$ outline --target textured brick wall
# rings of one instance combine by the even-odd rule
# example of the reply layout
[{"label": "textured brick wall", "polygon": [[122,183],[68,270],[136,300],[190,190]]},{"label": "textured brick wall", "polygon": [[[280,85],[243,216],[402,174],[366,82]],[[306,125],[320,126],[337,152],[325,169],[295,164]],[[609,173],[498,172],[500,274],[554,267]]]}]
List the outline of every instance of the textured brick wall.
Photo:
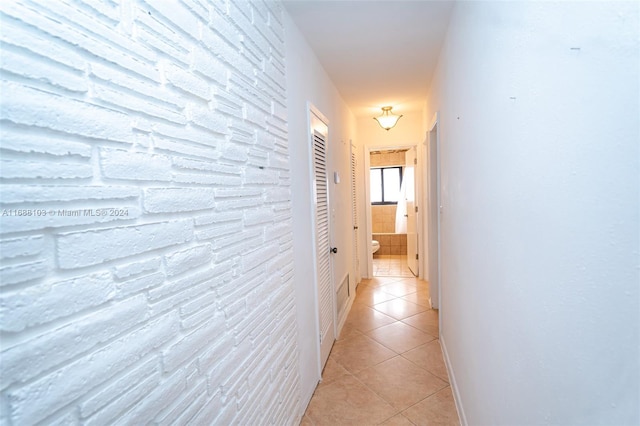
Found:
[{"label": "textured brick wall", "polygon": [[299,403],[295,314],[292,277],[292,248],[282,12],[279,3],[184,0],[46,0],[0,1],[2,49],[1,118],[1,243],[0,294],[1,379],[0,424],[26,425],[41,422],[49,424],[170,423],[183,424],[294,423]]}]

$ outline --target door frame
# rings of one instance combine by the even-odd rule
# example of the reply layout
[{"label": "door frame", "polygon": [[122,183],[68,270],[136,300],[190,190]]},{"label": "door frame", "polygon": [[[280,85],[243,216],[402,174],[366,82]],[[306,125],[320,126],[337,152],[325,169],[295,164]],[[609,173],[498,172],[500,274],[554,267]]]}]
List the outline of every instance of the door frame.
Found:
[{"label": "door frame", "polygon": [[[379,146],[369,145],[364,146],[364,178],[365,212],[366,233],[367,239],[365,243],[367,258],[366,257],[367,271],[367,278],[373,279],[373,256],[371,244],[372,238],[372,227],[371,206],[369,168],[370,170],[370,155],[371,151],[379,151],[415,148],[418,160],[414,172],[414,185],[416,193],[416,201],[422,200],[422,183],[420,178],[421,168],[421,162],[419,158],[419,153],[418,144],[401,144],[397,145],[383,145]],[[416,218],[417,224],[416,230],[418,241],[420,241],[423,231],[420,218],[422,206],[418,206],[419,210]],[[417,250],[419,258],[419,270],[424,269],[420,266],[423,257],[420,244],[418,244]],[[420,278],[422,274],[420,271]]]},{"label": "door frame", "polygon": [[[425,217],[427,221],[427,233],[428,237],[424,239],[425,249],[429,254],[428,265],[428,274],[426,278],[429,282],[430,298],[431,308],[440,309],[442,279],[441,268],[441,215],[442,211],[441,200],[440,128],[439,123],[439,111],[434,114],[427,133],[425,143],[426,149],[427,173],[425,173],[426,190],[425,195],[428,211]],[[432,270],[437,268],[436,282],[432,282]],[[435,184],[435,193],[432,192],[432,185]],[[435,156],[431,153],[435,150]],[[435,174],[435,182],[432,181]],[[435,250],[435,256],[431,252]],[[432,232],[435,228],[435,234]]]}]

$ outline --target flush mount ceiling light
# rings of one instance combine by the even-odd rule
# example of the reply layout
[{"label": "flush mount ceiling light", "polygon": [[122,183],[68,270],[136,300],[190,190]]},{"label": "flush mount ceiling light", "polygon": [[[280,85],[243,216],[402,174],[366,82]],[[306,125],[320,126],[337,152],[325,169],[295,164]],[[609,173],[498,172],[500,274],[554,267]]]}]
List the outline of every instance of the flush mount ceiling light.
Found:
[{"label": "flush mount ceiling light", "polygon": [[386,106],[381,108],[383,112],[382,115],[378,117],[373,118],[379,123],[381,127],[388,131],[390,129],[394,127],[397,123],[397,121],[404,115],[396,115],[391,112],[392,108],[391,106]]}]

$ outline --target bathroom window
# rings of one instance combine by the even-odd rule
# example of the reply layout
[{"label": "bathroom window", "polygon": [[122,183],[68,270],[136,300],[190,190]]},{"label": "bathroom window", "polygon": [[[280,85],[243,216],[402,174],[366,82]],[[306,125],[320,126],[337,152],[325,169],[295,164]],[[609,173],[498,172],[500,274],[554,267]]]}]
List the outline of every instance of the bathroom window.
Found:
[{"label": "bathroom window", "polygon": [[371,204],[377,205],[386,204],[398,204],[400,188],[402,180],[402,167],[383,167],[379,168],[370,168],[370,184]]}]

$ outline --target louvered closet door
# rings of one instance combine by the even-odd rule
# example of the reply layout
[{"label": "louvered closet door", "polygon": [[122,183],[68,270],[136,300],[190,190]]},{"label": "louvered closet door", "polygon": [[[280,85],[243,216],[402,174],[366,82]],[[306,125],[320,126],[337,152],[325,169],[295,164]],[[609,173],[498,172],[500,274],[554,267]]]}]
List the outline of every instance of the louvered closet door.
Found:
[{"label": "louvered closet door", "polygon": [[354,152],[356,148],[352,143],[350,152],[351,164],[351,190],[352,212],[353,236],[353,252],[352,256],[355,281],[357,284],[360,280],[359,257],[358,236],[358,221],[357,206],[356,187],[357,189],[356,180],[356,168],[357,164],[355,152]]},{"label": "louvered closet door", "polygon": [[316,265],[318,290],[321,357],[322,367],[325,364],[332,346],[335,339],[334,322],[334,292],[331,278],[330,237],[327,172],[326,165],[326,136],[314,130],[313,137],[313,153],[315,198],[316,242]]}]

